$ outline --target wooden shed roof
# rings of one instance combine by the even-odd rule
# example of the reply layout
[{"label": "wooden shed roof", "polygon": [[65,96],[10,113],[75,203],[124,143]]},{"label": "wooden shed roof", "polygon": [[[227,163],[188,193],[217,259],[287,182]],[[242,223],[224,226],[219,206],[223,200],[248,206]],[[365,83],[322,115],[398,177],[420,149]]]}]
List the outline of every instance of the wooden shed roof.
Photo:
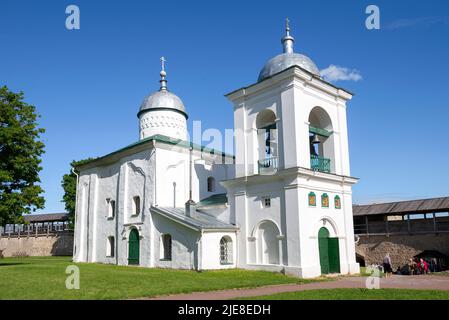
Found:
[{"label": "wooden shed roof", "polygon": [[35,223],[42,222],[55,222],[68,221],[68,213],[54,213],[50,214],[37,214],[25,215],[24,218],[25,222]]},{"label": "wooden shed roof", "polygon": [[441,197],[439,198],[423,199],[417,200],[394,202],[388,203],[384,203],[365,205],[353,205],[353,216],[376,215],[389,215],[400,214],[413,213],[411,214],[420,213],[443,212],[449,212],[449,197]]}]

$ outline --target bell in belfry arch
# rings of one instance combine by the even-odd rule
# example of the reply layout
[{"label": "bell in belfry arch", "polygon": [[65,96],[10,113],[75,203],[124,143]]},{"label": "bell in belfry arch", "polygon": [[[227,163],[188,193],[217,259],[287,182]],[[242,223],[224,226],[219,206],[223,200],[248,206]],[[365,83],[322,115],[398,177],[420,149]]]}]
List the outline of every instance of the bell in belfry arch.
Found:
[{"label": "bell in belfry arch", "polygon": [[317,134],[314,134],[313,138],[312,136],[312,142],[311,140],[312,145],[319,144],[320,142],[319,138]]}]

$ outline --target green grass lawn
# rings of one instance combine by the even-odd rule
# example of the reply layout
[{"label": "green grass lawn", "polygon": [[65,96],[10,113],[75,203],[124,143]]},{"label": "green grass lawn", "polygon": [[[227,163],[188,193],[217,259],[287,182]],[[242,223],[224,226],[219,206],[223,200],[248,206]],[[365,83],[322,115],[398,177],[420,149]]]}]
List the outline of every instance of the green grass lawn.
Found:
[{"label": "green grass lawn", "polygon": [[427,290],[416,290],[394,289],[381,289],[377,290],[361,289],[327,289],[323,290],[316,290],[282,293],[272,295],[246,298],[241,300],[449,300],[449,291]]},{"label": "green grass lawn", "polygon": [[[360,267],[360,272],[359,276],[371,276],[372,274],[372,272],[368,272],[366,267]],[[385,275],[381,270],[378,275],[381,277],[384,277]]]},{"label": "green grass lawn", "polygon": [[236,270],[238,269],[201,272],[165,269],[161,269],[82,263],[76,264],[80,269],[80,290],[68,290],[65,286],[66,276],[66,267],[73,264],[70,257],[31,257],[29,258],[10,258],[0,259],[0,299],[123,299],[161,295],[235,288],[252,287],[275,284],[296,283],[305,283],[310,281],[302,280],[277,273],[258,271]]}]

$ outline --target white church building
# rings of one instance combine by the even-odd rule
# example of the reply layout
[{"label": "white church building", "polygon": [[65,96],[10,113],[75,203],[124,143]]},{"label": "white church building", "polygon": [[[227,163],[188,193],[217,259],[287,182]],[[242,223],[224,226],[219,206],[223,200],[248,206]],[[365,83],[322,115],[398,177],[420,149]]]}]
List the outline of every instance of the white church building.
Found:
[{"label": "white church building", "polygon": [[353,94],[324,81],[312,59],[293,51],[294,40],[287,23],[286,34],[282,39],[283,52],[267,62],[260,73],[258,82],[225,95],[234,106],[235,156],[212,150],[189,142],[186,123],[189,115],[180,98],[168,90],[163,60],[159,90],[145,98],[139,110],[140,141],[75,168],[79,173],[77,188],[74,261],[79,262],[92,262],[150,267],[202,270],[232,268],[255,269],[283,272],[307,279],[330,273],[352,274],[360,272],[355,257],[351,188],[358,180],[350,176],[346,105]]}]

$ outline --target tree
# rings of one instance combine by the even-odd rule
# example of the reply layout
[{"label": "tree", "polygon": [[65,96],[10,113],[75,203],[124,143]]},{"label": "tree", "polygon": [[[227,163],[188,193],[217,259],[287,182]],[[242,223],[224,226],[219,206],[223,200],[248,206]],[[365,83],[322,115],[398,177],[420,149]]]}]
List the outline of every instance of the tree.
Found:
[{"label": "tree", "polygon": [[44,152],[45,145],[40,139],[45,130],[38,127],[37,118],[41,117],[36,112],[35,107],[24,102],[24,94],[12,92],[4,85],[0,90],[0,225],[23,222],[22,214],[28,214],[35,210],[44,208],[45,201],[42,195],[43,190],[39,184],[40,180],[39,173],[42,169],[41,164],[41,157]]},{"label": "tree", "polygon": [[[65,203],[65,209],[69,215],[69,221],[73,227],[74,222],[76,202],[76,188],[77,178],[71,169],[70,173],[64,174],[62,178],[61,185],[64,190],[63,200],[61,201]],[[73,160],[70,164],[71,168],[75,169],[79,166],[93,160],[93,158],[88,158],[88,159],[77,161]]]}]

